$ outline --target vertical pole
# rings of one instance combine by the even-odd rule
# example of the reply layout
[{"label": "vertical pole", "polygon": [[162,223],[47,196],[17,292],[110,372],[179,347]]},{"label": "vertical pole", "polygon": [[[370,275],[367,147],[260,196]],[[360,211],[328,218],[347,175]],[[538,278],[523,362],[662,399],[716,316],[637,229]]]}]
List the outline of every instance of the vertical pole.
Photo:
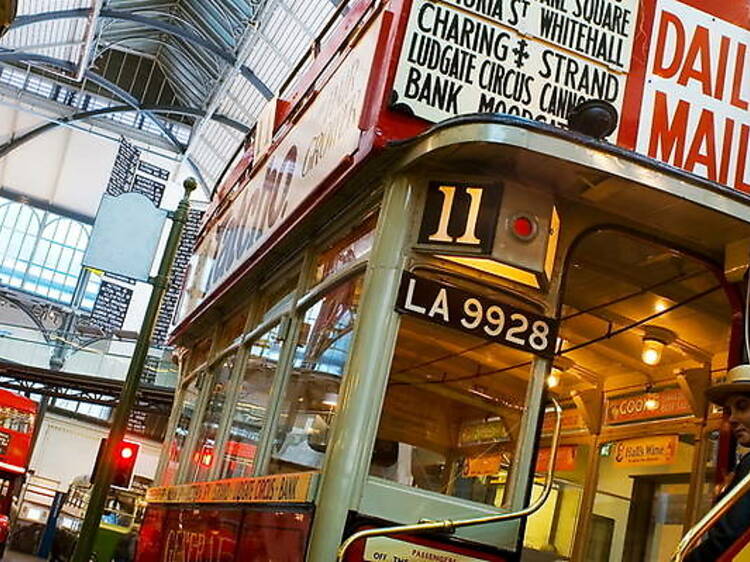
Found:
[{"label": "vertical pole", "polygon": [[580,506],[578,513],[578,520],[576,528],[574,542],[571,554],[571,560],[584,560],[589,541],[591,517],[593,510],[598,487],[598,478],[600,459],[600,436],[597,434],[593,434],[590,439],[586,470],[584,480],[584,488]]},{"label": "vertical pole", "polygon": [[184,195],[173,216],[173,222],[159,268],[158,275],[152,281],[154,287],[146,310],[119,402],[116,408],[99,469],[96,475],[88,506],[71,562],[89,562],[92,553],[94,540],[99,526],[105,502],[114,473],[114,455],[125,435],[128,419],[136,396],[141,374],[149,347],[151,335],[158,315],[162,298],[168,284],[168,280],[173,261],[178,248],[183,228],[188,218],[190,193],[197,187],[197,181],[191,178],[184,182]]},{"label": "vertical pole", "polygon": [[399,323],[394,307],[404,264],[406,243],[414,217],[413,209],[414,193],[407,177],[401,176],[388,186],[378,222],[377,236],[369,261],[354,339],[350,352],[347,374],[341,390],[342,402],[340,411],[333,424],[333,431],[320,485],[310,545],[307,559],[317,561],[335,560],[349,510],[358,503],[369,467],[371,453],[389,375],[391,359]]}]

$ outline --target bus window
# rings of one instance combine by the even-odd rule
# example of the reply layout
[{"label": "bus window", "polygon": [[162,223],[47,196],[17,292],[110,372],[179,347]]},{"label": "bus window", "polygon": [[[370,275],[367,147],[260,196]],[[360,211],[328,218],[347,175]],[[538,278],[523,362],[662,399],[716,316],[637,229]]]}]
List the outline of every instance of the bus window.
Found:
[{"label": "bus window", "polygon": [[203,375],[204,374],[200,373],[191,379],[184,389],[182,396],[182,404],[179,417],[176,424],[174,434],[169,445],[168,456],[164,471],[162,478],[162,485],[170,485],[175,483],[181,455],[190,427],[191,422],[194,416],[197,402],[200,395],[201,384]]},{"label": "bus window", "polygon": [[531,356],[486,340],[403,315],[390,374],[389,383],[370,470],[370,474],[409,486],[496,506],[503,505],[505,484],[512,468],[520,421],[523,413]]},{"label": "bus window", "polygon": [[220,362],[212,371],[209,378],[212,384],[201,423],[197,428],[197,438],[195,448],[187,462],[186,482],[206,481],[215,462],[216,451],[215,449],[219,426],[225,406],[229,382],[233,368],[236,354],[231,354]]},{"label": "bus window", "polygon": [[282,404],[270,468],[272,473],[280,473],[319,469],[322,465],[327,443],[328,431],[336,413],[339,389],[345,370],[350,348],[356,313],[362,287],[362,277],[357,277],[340,284],[304,312],[301,326],[300,340],[296,350],[291,378]]},{"label": "bus window", "polygon": [[252,476],[254,467],[256,450],[261,430],[265,422],[269,398],[283,341],[280,338],[281,326],[277,326],[254,341],[248,351],[228,439],[225,449],[221,474],[221,478],[244,477]]}]

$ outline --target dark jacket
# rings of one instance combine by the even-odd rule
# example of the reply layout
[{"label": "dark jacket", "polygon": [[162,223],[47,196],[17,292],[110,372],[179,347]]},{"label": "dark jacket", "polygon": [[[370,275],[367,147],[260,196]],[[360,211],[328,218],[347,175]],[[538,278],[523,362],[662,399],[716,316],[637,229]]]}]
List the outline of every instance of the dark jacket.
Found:
[{"label": "dark jacket", "polygon": [[[750,527],[750,493],[746,493],[709,531],[703,541],[685,558],[685,562],[714,562],[740,538]],[[717,501],[738,484],[750,471],[750,454],[746,454],[737,465],[735,474],[724,492],[718,497]]]}]

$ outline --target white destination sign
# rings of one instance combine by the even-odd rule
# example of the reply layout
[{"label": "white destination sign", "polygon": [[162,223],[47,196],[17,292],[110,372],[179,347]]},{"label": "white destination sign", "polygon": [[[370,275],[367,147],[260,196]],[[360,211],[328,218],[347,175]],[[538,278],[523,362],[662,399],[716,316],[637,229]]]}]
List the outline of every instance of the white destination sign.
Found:
[{"label": "white destination sign", "polygon": [[349,155],[357,150],[360,138],[359,120],[361,116],[381,20],[377,20],[320,90],[318,95],[262,166],[254,174],[219,221],[207,233],[193,256],[180,316],[182,318],[193,310],[197,304],[228,278],[266,242],[293,211],[301,206],[306,197]]},{"label": "white destination sign", "polygon": [[367,538],[364,557],[364,562],[487,562],[487,558],[477,558],[406,542],[383,537]]},{"label": "white destination sign", "polygon": [[[424,119],[437,122],[456,115],[479,112],[511,114],[552,124],[564,123],[572,108],[587,99],[606,100],[621,110],[629,58],[632,42],[635,7],[629,7],[635,0],[549,0],[545,2],[524,0],[515,2],[462,0],[440,3],[429,0],[415,0],[411,11],[394,85],[396,97],[394,108],[403,108]],[[583,8],[593,2],[600,6],[618,5],[619,29],[627,35],[619,42],[608,40],[611,47],[596,47],[596,41],[588,41],[587,34],[595,26],[579,23],[585,20]]]},{"label": "white destination sign", "polygon": [[625,71],[629,70],[638,5],[635,0],[444,0],[445,4],[455,6],[496,23],[515,29],[522,33],[574,52],[615,69]]}]

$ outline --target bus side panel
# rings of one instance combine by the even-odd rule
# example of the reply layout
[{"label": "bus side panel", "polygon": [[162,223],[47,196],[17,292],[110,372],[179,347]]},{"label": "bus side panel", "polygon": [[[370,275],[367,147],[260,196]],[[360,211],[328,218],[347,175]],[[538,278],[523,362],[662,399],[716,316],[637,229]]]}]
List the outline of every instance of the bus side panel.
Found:
[{"label": "bus side panel", "polygon": [[236,561],[259,562],[277,561],[282,562],[296,562],[304,560],[312,521],[312,510],[288,511],[283,509],[247,510],[243,525],[239,553]]},{"label": "bus side panel", "polygon": [[282,562],[301,562],[304,558],[312,520],[312,507],[260,506],[245,507],[197,505],[193,506],[152,504],[148,507],[140,534],[136,558],[137,562],[170,562],[176,560],[206,560],[226,562],[267,562],[271,560]]}]

